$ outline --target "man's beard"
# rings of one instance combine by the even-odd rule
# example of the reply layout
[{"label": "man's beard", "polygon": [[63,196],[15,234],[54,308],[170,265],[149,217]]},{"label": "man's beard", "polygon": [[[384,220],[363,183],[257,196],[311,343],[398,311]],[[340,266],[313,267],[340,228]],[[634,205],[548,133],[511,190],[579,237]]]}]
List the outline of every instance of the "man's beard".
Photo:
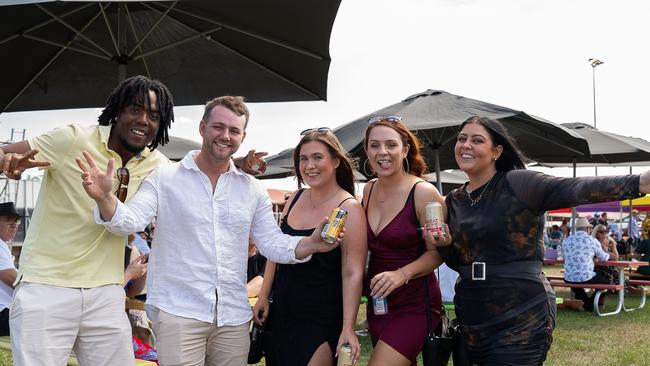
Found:
[{"label": "man's beard", "polygon": [[138,147],[130,144],[126,138],[120,136],[119,139],[122,146],[128,151],[134,154],[137,154],[143,151],[146,146],[144,147]]}]

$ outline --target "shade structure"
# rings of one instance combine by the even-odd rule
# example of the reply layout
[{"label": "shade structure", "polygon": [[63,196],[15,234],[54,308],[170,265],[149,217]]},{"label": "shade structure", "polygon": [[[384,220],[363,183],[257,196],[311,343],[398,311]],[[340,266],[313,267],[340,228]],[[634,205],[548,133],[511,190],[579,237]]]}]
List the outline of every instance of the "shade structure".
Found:
[{"label": "shade structure", "polygon": [[[412,95],[397,103],[367,114],[334,130],[334,132],[346,150],[359,160],[361,167],[366,157],[363,147],[364,134],[370,117],[380,115],[399,115],[409,128],[416,132],[423,145],[422,152],[431,172],[436,172],[457,167],[454,156],[453,148],[461,123],[471,116],[487,117],[500,120],[516,140],[523,152],[532,160],[543,161],[569,155],[589,155],[588,145],[584,138],[569,129],[549,121],[512,109],[448,93],[444,91],[430,90]],[[268,159],[270,163],[278,160],[281,167],[291,156],[292,150],[286,150],[281,153]],[[359,170],[365,174],[364,169]]]},{"label": "shade structure", "polygon": [[39,1],[11,0],[0,3],[0,33],[0,72],[2,83],[0,90],[0,112],[93,107],[102,106],[118,82],[129,76],[140,74],[161,80],[173,93],[176,105],[195,105],[220,95],[243,95],[250,102],[300,101],[326,99],[329,64],[329,38],[340,0],[286,0],[264,1],[249,0],[113,1]]},{"label": "shade structure", "polygon": [[[626,211],[624,204],[618,201],[610,201],[606,202],[587,204],[576,206],[576,211],[583,213],[590,213],[590,214],[598,212],[618,212],[622,210]],[[562,208],[558,209],[549,211],[550,214],[557,213],[570,213],[572,210],[572,208]]]},{"label": "shade structure", "polygon": [[614,133],[596,129],[591,125],[583,123],[562,123],[563,126],[574,131],[586,139],[588,143],[590,152],[589,156],[575,154],[573,155],[548,157],[545,161],[539,163],[543,166],[554,167],[571,167],[575,164],[578,167],[593,166],[615,166],[650,165],[650,142],[640,138],[625,136]]},{"label": "shade structure", "polygon": [[196,141],[179,137],[174,136],[170,136],[170,139],[168,143],[157,147],[158,150],[169,159],[173,161],[178,161],[182,160],[189,151],[194,150],[201,150],[201,143]]}]

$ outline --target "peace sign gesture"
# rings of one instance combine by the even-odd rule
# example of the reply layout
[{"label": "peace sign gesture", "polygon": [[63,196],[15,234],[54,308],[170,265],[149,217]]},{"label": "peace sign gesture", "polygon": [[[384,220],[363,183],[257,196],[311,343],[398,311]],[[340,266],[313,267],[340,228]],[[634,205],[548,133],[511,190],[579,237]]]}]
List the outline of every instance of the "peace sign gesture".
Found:
[{"label": "peace sign gesture", "polygon": [[106,171],[104,171],[97,166],[93,158],[87,151],[83,151],[85,162],[79,157],[75,158],[76,163],[80,168],[82,172],[81,176],[82,180],[82,184],[87,194],[96,201],[105,201],[113,199],[112,188],[112,178],[115,160],[111,158],[108,163]]},{"label": "peace sign gesture", "polygon": [[34,157],[39,151],[35,149],[32,149],[23,154],[17,153],[7,153],[0,155],[1,158],[0,163],[1,172],[11,179],[20,179],[23,172],[27,169],[37,167],[46,167],[51,165],[51,162],[47,161],[41,161],[33,159]]}]

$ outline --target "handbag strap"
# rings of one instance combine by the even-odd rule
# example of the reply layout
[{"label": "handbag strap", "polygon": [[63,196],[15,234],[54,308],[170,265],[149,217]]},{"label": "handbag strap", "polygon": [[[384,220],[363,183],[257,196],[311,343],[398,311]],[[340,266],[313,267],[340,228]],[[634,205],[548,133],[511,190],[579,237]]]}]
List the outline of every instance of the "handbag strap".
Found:
[{"label": "handbag strap", "polygon": [[[428,280],[425,276],[425,282],[424,280],[425,286],[426,296],[425,301],[426,307],[425,312],[427,316],[427,322],[428,334],[429,338],[434,336],[433,321],[432,317],[430,292],[429,289]],[[444,307],[443,310],[444,312]]]},{"label": "handbag strap", "polygon": [[[425,292],[426,290],[425,304],[426,308],[425,311],[427,318],[427,322],[428,336],[433,338],[435,330],[433,328],[433,321],[431,308],[432,306],[430,291],[428,282],[428,275],[425,275],[424,280]],[[417,181],[414,185],[409,195],[409,199],[413,198],[413,216],[415,220],[416,227],[420,228],[420,224],[417,220],[417,212],[414,200],[415,191],[417,184],[425,182],[423,181]],[[423,238],[419,242],[422,254],[426,251],[426,247]],[[419,229],[418,233],[422,233]]]}]

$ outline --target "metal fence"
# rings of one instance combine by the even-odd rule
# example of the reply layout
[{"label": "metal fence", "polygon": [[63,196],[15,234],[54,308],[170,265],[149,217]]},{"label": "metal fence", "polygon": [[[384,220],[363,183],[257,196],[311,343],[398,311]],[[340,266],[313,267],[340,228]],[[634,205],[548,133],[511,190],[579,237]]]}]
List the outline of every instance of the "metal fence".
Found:
[{"label": "metal fence", "polygon": [[17,211],[21,216],[21,222],[16,235],[13,241],[13,246],[20,246],[24,240],[27,230],[29,226],[40,188],[41,182],[41,177],[30,177],[19,181],[8,179],[4,177],[0,179],[0,202],[7,202],[12,201],[16,206]]}]

